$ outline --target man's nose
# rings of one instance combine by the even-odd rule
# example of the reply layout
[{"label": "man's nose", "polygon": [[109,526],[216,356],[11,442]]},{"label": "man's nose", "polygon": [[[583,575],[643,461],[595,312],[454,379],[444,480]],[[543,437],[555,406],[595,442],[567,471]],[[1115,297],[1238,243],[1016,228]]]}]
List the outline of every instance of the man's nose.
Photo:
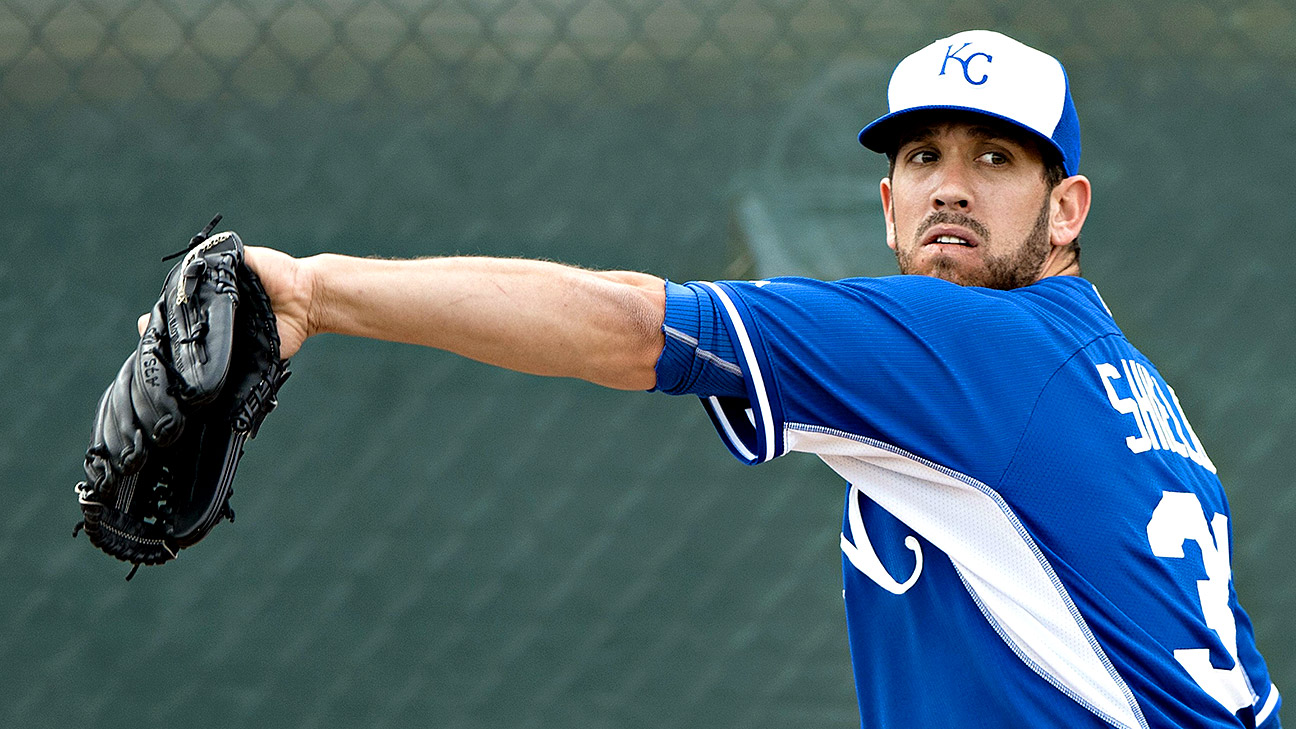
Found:
[{"label": "man's nose", "polygon": [[965,211],[970,208],[972,201],[972,191],[967,179],[966,172],[953,165],[948,165],[942,169],[937,180],[937,184],[932,193],[932,205],[935,210],[950,209],[956,209]]}]

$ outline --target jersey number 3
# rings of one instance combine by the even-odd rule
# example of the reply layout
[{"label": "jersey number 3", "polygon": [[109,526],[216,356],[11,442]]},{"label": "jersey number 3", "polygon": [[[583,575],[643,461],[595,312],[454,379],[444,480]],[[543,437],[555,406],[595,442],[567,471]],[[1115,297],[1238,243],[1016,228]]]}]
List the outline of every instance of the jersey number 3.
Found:
[{"label": "jersey number 3", "polygon": [[1199,498],[1194,493],[1164,492],[1147,526],[1147,534],[1152,553],[1159,558],[1185,558],[1184,543],[1189,540],[1196,542],[1199,547],[1207,579],[1197,581],[1198,594],[1206,625],[1217,634],[1235,664],[1231,669],[1216,668],[1210,663],[1208,647],[1174,649],[1174,656],[1198,685],[1231,712],[1253,705],[1255,698],[1238,656],[1235,619],[1229,603],[1231,572],[1227,517],[1217,512],[1208,526]]}]

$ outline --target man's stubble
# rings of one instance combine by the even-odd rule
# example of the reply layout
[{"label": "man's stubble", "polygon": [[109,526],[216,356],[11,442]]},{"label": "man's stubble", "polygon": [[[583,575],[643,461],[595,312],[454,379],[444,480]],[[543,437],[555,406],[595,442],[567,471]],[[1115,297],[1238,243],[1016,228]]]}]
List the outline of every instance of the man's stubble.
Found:
[{"label": "man's stubble", "polygon": [[[943,224],[960,225],[976,232],[984,245],[989,243],[990,233],[986,227],[970,216],[953,211],[937,211],[928,216],[915,234],[912,249],[897,245],[896,256],[901,273],[933,276],[961,285],[1007,290],[1029,285],[1037,281],[1050,251],[1048,223],[1051,196],[1046,195],[1038,217],[1022,244],[1007,254],[984,257],[980,269],[969,271],[952,259],[942,256],[935,258],[927,270],[921,270],[915,259],[923,234],[934,225]],[[894,206],[891,215],[894,221]]]}]

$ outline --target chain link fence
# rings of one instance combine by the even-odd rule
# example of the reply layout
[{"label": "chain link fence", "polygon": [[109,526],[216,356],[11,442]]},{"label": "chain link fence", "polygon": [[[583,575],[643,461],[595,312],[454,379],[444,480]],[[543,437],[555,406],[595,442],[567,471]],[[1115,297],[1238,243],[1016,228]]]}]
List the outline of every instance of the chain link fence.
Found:
[{"label": "chain link fence", "polygon": [[1296,580],[1292,580],[1296,407],[1291,208],[1282,201],[1296,153],[1296,12],[1289,1],[1089,2],[837,0],[404,0],[222,1],[0,0],[0,404],[0,581],[1,724],[37,728],[94,720],[99,726],[824,727],[858,723],[841,613],[838,539],[842,484],[810,458],[745,469],[731,463],[696,405],[499,372],[446,355],[373,342],[314,340],[242,467],[234,504],[240,518],[168,567],[144,571],[129,585],[85,543],[66,538],[78,516],[72,495],[93,403],[120,361],[163,271],[138,263],[174,250],[219,209],[245,239],[305,255],[323,250],[363,255],[518,254],[690,279],[795,272],[831,277],[889,273],[875,186],[886,165],[854,143],[859,127],[885,108],[885,83],[896,60],[934,38],[972,26],[1000,29],[1065,60],[1085,133],[1084,170],[1097,194],[1086,232],[1085,268],[1124,327],[1173,384],[1232,494],[1235,580],[1280,688],[1296,685]]},{"label": "chain link fence", "polygon": [[1291,85],[1296,49],[1292,8],[1279,2],[1091,3],[1082,8],[1070,3],[928,2],[817,0],[446,0],[437,3],[396,0],[209,0],[74,1],[9,0],[0,6],[0,97],[13,111],[26,112],[70,105],[109,105],[155,98],[174,103],[246,103],[274,106],[299,93],[344,105],[381,98],[431,109],[465,106],[475,111],[528,102],[567,113],[588,104],[697,106],[758,104],[788,99],[798,85],[830,63],[845,58],[894,58],[912,49],[912,39],[963,27],[1012,27],[1028,42],[1046,41],[1075,68],[1118,62],[1187,65],[1200,70],[1220,69],[1216,83],[1236,83],[1238,66],[1257,72],[1279,71]]}]

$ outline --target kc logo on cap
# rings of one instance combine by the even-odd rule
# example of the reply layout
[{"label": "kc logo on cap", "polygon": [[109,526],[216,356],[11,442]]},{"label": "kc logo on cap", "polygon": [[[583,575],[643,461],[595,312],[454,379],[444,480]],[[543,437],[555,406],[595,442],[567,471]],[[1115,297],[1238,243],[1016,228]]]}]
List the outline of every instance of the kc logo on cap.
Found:
[{"label": "kc logo on cap", "polygon": [[1068,176],[1078,173],[1081,146],[1079,125],[1065,70],[1057,59],[1000,33],[971,29],[937,41],[903,59],[894,70],[888,88],[889,113],[872,122],[860,132],[859,141],[876,152],[891,153],[895,135],[912,112],[933,110],[964,111],[984,115],[1011,123],[1034,134],[1059,153]]},{"label": "kc logo on cap", "polygon": [[987,63],[993,62],[993,58],[990,54],[982,52],[969,53],[966,57],[959,57],[958,53],[962,52],[970,46],[972,42],[966,42],[956,51],[951,52],[953,48],[952,44],[947,47],[944,60],[941,65],[940,75],[944,75],[946,71],[946,66],[951,59],[957,61],[961,64],[965,80],[974,85],[980,85],[985,83],[988,78],[988,74],[983,74],[979,79],[974,80],[969,73],[969,67],[973,59],[980,57],[984,57]]}]

